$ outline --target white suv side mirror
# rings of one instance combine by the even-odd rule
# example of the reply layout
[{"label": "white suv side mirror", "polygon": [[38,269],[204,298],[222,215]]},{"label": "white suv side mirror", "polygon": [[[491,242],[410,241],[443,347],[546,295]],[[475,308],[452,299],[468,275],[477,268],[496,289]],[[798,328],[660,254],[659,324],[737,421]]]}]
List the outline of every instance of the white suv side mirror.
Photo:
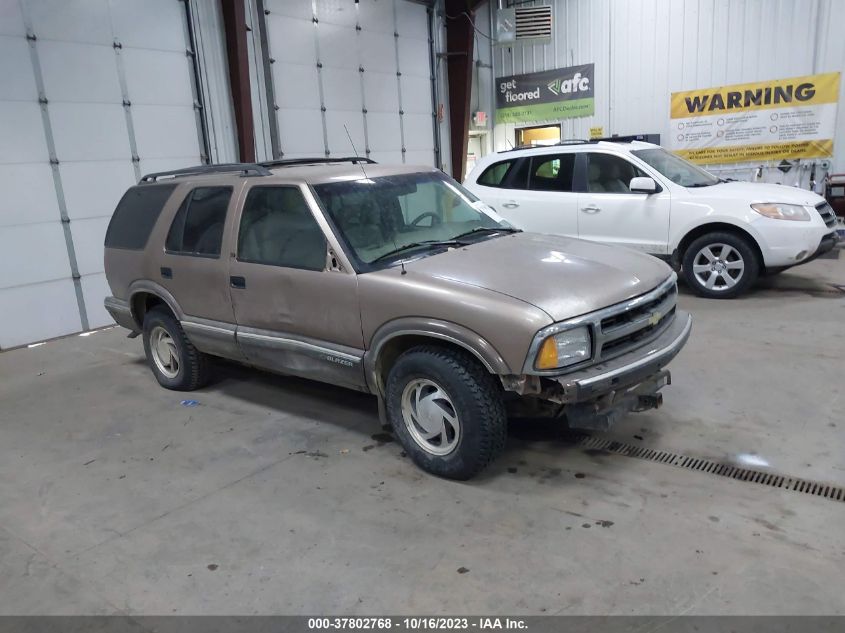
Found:
[{"label": "white suv side mirror", "polygon": [[633,193],[641,193],[652,194],[657,192],[657,183],[651,177],[635,177],[630,180],[629,190]]}]

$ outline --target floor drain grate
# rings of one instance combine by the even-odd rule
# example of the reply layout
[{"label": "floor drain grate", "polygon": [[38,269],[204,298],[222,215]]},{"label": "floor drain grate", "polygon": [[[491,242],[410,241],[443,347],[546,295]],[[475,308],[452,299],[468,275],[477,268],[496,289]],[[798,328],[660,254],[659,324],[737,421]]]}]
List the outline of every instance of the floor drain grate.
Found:
[{"label": "floor drain grate", "polygon": [[721,463],[707,459],[687,456],[670,452],[640,447],[594,436],[582,435],[575,440],[581,447],[656,462],[729,478],[812,495],[836,501],[845,502],[845,488],[824,483]]},{"label": "floor drain grate", "polygon": [[793,286],[770,285],[765,287],[766,290],[775,290],[781,292],[789,292],[806,293],[814,296],[819,295],[828,295],[837,296],[845,293],[845,285],[837,284],[826,284],[823,286],[811,286],[807,287]]}]

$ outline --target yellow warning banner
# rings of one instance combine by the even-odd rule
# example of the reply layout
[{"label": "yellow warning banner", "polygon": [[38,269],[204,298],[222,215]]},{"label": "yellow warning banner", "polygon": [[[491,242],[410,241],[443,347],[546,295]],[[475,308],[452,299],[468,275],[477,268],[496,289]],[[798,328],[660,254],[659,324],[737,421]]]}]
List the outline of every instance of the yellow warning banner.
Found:
[{"label": "yellow warning banner", "polygon": [[823,141],[806,141],[783,143],[771,143],[751,145],[736,147],[708,147],[696,149],[675,150],[676,154],[688,160],[701,164],[718,164],[748,161],[777,160],[788,158],[809,158],[828,157],[832,155],[833,141],[828,139]]},{"label": "yellow warning banner", "polygon": [[837,102],[839,88],[840,72],[830,73],[769,81],[735,85],[682,92],[671,93],[671,119],[763,109],[779,108],[803,105],[806,106]]},{"label": "yellow warning banner", "polygon": [[828,157],[832,155],[837,109],[840,73],[832,73],[674,93],[671,97],[671,122],[670,144],[672,150],[691,161],[702,164],[714,164],[783,159]]}]

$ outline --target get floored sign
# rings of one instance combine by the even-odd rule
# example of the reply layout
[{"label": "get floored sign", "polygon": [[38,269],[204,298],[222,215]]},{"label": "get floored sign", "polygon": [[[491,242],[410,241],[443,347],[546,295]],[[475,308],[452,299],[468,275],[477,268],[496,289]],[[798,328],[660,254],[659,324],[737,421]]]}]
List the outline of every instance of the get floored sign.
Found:
[{"label": "get floored sign", "polygon": [[572,67],[500,78],[496,79],[496,123],[515,123],[545,121],[566,118],[588,116],[594,114],[594,63]]},{"label": "get floored sign", "polygon": [[794,158],[828,157],[832,156],[840,72],[674,93],[671,96],[671,149],[680,156],[697,163],[712,164]]}]

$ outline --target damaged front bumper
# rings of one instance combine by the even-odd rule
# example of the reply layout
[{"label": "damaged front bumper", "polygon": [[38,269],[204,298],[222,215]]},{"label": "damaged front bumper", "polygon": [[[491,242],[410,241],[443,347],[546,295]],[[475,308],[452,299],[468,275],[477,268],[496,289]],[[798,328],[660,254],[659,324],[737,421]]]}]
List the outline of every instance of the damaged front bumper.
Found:
[{"label": "damaged front bumper", "polygon": [[570,403],[587,401],[612,392],[628,388],[643,382],[663,369],[680,351],[688,340],[691,329],[692,319],[688,313],[678,310],[673,321],[666,330],[648,344],[605,362],[574,372],[553,378],[562,388],[561,402]]},{"label": "damaged front bumper", "polygon": [[581,370],[557,376],[547,376],[537,385],[537,378],[522,376],[505,386],[511,390],[529,397],[537,404],[541,401],[553,406],[557,415],[565,414],[571,427],[606,431],[623,414],[659,407],[662,403],[662,396],[658,391],[664,386],[671,383],[671,374],[664,368],[681,350],[689,338],[692,322],[691,315],[678,309],[671,324],[657,337],[645,345],[612,359]]}]

